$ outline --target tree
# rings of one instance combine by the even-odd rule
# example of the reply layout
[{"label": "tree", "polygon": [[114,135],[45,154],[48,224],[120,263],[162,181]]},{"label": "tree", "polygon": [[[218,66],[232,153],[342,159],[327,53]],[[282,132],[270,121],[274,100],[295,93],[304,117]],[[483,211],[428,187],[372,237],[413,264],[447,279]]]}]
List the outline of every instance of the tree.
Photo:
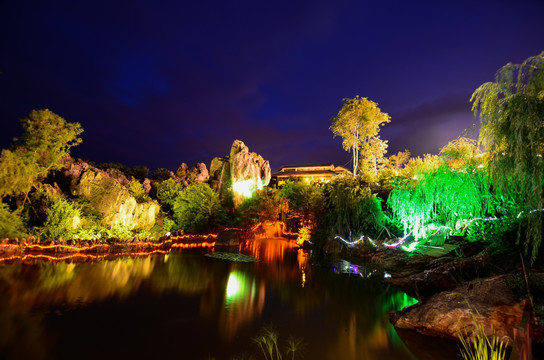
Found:
[{"label": "tree", "polygon": [[410,152],[410,151],[406,149],[405,151],[400,151],[395,154],[390,156],[389,159],[389,163],[392,168],[399,171],[409,162],[411,153]]},{"label": "tree", "polygon": [[390,116],[386,113],[381,112],[378,104],[364,97],[357,96],[352,99],[347,98],[343,100],[343,105],[337,116],[333,118],[333,123],[330,128],[335,136],[341,136],[343,140],[343,148],[347,151],[352,151],[353,161],[353,174],[357,174],[360,150],[364,147],[368,148],[373,140],[377,137],[381,126],[390,121]]},{"label": "tree", "polygon": [[480,116],[481,125],[479,140],[487,152],[490,174],[496,187],[503,191],[515,189],[524,199],[527,218],[527,234],[525,244],[525,254],[530,253],[532,262],[536,259],[542,239],[543,182],[544,164],[543,158],[544,146],[544,51],[538,55],[528,58],[521,64],[508,64],[499,69],[495,77],[495,81],[482,84],[473,94],[471,98],[474,113]]},{"label": "tree", "polygon": [[387,140],[382,140],[377,136],[372,136],[363,145],[360,150],[360,154],[359,167],[362,173],[370,176],[374,181],[377,179],[378,171],[384,169],[388,160],[385,156],[388,145]]},{"label": "tree", "polygon": [[60,160],[68,154],[71,147],[78,145],[82,141],[79,136],[83,130],[79,123],[69,123],[59,116],[49,110],[34,110],[25,118],[21,120],[24,132],[23,136],[19,139],[11,150],[3,150],[0,159],[0,196],[24,195],[23,206],[30,190],[36,186],[39,180],[45,177],[51,171],[61,167]]},{"label": "tree", "polygon": [[194,183],[183,189],[179,196],[177,196],[173,205],[174,219],[177,225],[185,231],[192,233],[201,232],[212,229],[224,222],[226,215],[225,211],[221,205],[218,194],[211,189],[207,183]]},{"label": "tree", "polygon": [[462,136],[451,141],[440,150],[440,155],[446,162],[449,168],[460,170],[459,169],[475,167],[481,164],[484,160],[480,159],[481,155],[481,152],[476,140]]}]

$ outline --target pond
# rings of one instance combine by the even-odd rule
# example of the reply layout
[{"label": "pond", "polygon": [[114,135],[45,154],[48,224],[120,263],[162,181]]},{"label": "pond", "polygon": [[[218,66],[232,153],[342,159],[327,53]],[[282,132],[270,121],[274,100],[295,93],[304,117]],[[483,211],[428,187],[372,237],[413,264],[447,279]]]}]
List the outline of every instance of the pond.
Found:
[{"label": "pond", "polygon": [[145,256],[126,256],[106,259],[78,258],[55,261],[25,259],[0,263],[0,358],[13,359],[158,359],[265,359],[264,355],[255,340],[265,327],[277,336],[277,344],[284,358],[292,359],[293,352],[288,353],[285,346],[290,338],[300,342],[294,358],[318,359],[456,359],[457,347],[451,343],[410,333],[399,336],[388,320],[388,312],[416,302],[405,294],[384,284],[383,274],[373,269],[339,260],[328,266],[314,266],[310,264],[309,253],[294,247],[292,242],[279,239],[250,241],[239,248],[215,251],[236,251],[258,258],[259,262],[235,262],[203,255],[215,249],[186,249]]}]

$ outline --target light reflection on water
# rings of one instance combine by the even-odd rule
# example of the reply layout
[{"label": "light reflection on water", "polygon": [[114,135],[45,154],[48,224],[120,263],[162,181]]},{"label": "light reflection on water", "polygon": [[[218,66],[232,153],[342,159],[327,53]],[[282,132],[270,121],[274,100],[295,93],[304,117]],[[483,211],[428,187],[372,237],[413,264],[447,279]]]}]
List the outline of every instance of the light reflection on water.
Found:
[{"label": "light reflection on water", "polygon": [[[308,254],[294,248],[293,243],[281,240],[257,240],[240,247],[240,251],[260,259],[257,263],[236,263],[202,256],[207,250],[184,250],[168,254],[134,258],[124,257],[91,263],[43,262],[2,264],[0,270],[0,358],[115,358],[122,347],[124,356],[136,358],[153,357],[203,359],[207,358],[226,359],[247,354],[259,359],[263,356],[250,340],[263,325],[273,324],[284,341],[291,334],[304,339],[307,344],[305,359],[414,359],[387,320],[387,312],[413,304],[414,300],[401,292],[385,287],[379,276],[366,277],[355,274],[335,274],[330,266],[316,267],[310,265]],[[169,341],[179,344],[176,349],[160,346]],[[348,269],[364,269],[344,262]],[[142,342],[150,348],[149,353],[141,349]],[[174,356],[181,346],[183,350],[181,357]]]}]

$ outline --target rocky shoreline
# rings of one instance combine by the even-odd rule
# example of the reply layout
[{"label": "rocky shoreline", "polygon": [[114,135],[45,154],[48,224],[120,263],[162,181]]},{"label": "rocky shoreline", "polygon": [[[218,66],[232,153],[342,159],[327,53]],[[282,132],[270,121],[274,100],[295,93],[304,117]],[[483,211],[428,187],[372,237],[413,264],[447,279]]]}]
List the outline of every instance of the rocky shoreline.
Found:
[{"label": "rocky shoreline", "polygon": [[[498,255],[478,244],[464,243],[457,248],[464,256],[460,256],[454,252],[436,257],[423,254],[407,255],[404,251],[393,249],[386,249],[373,254],[371,260],[392,275],[386,281],[387,283],[400,289],[419,300],[417,304],[390,315],[391,323],[398,329],[415,331],[421,334],[458,341],[460,332],[472,339],[477,335],[476,324],[482,325],[487,335],[494,334],[511,346],[513,351],[512,359],[522,359],[531,352],[532,345],[540,343],[544,340],[544,323],[542,319],[543,305],[542,300],[533,296],[534,304],[528,299],[524,275],[531,279],[531,286],[543,288],[544,282],[544,273],[533,269],[529,270],[524,274],[523,265],[519,256]],[[517,286],[523,294],[515,294],[512,288]]]}]

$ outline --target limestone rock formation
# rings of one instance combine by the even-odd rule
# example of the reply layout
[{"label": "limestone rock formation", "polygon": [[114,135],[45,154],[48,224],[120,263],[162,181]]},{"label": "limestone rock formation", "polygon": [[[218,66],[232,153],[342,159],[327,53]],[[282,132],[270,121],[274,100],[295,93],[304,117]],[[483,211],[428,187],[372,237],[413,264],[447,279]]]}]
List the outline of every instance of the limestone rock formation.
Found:
[{"label": "limestone rock formation", "polygon": [[103,225],[114,225],[119,224],[132,227],[139,229],[149,229],[155,224],[155,218],[159,211],[159,205],[154,202],[137,203],[136,199],[127,190],[118,180],[111,177],[105,172],[97,169],[90,169],[82,173],[78,183],[73,190],[74,195],[84,197],[90,201],[92,207],[98,210],[104,216],[103,221]]},{"label": "limestone rock formation", "polygon": [[231,171],[231,178],[232,182],[243,181],[243,180],[254,179],[257,181],[262,182],[264,186],[269,184],[271,176],[271,171],[269,162],[265,160],[258,154],[249,152],[249,148],[240,140],[235,140],[231,147],[229,162]]},{"label": "limestone rock formation", "polygon": [[[212,160],[209,173],[212,187],[219,192],[222,199],[226,198],[233,184],[240,181],[253,180],[255,184],[261,184],[266,187],[269,184],[271,176],[271,169],[268,161],[263,159],[260,155],[250,152],[248,147],[241,140],[235,140],[232,145],[229,155],[222,158],[217,157]],[[235,203],[242,201],[234,194]]]}]

